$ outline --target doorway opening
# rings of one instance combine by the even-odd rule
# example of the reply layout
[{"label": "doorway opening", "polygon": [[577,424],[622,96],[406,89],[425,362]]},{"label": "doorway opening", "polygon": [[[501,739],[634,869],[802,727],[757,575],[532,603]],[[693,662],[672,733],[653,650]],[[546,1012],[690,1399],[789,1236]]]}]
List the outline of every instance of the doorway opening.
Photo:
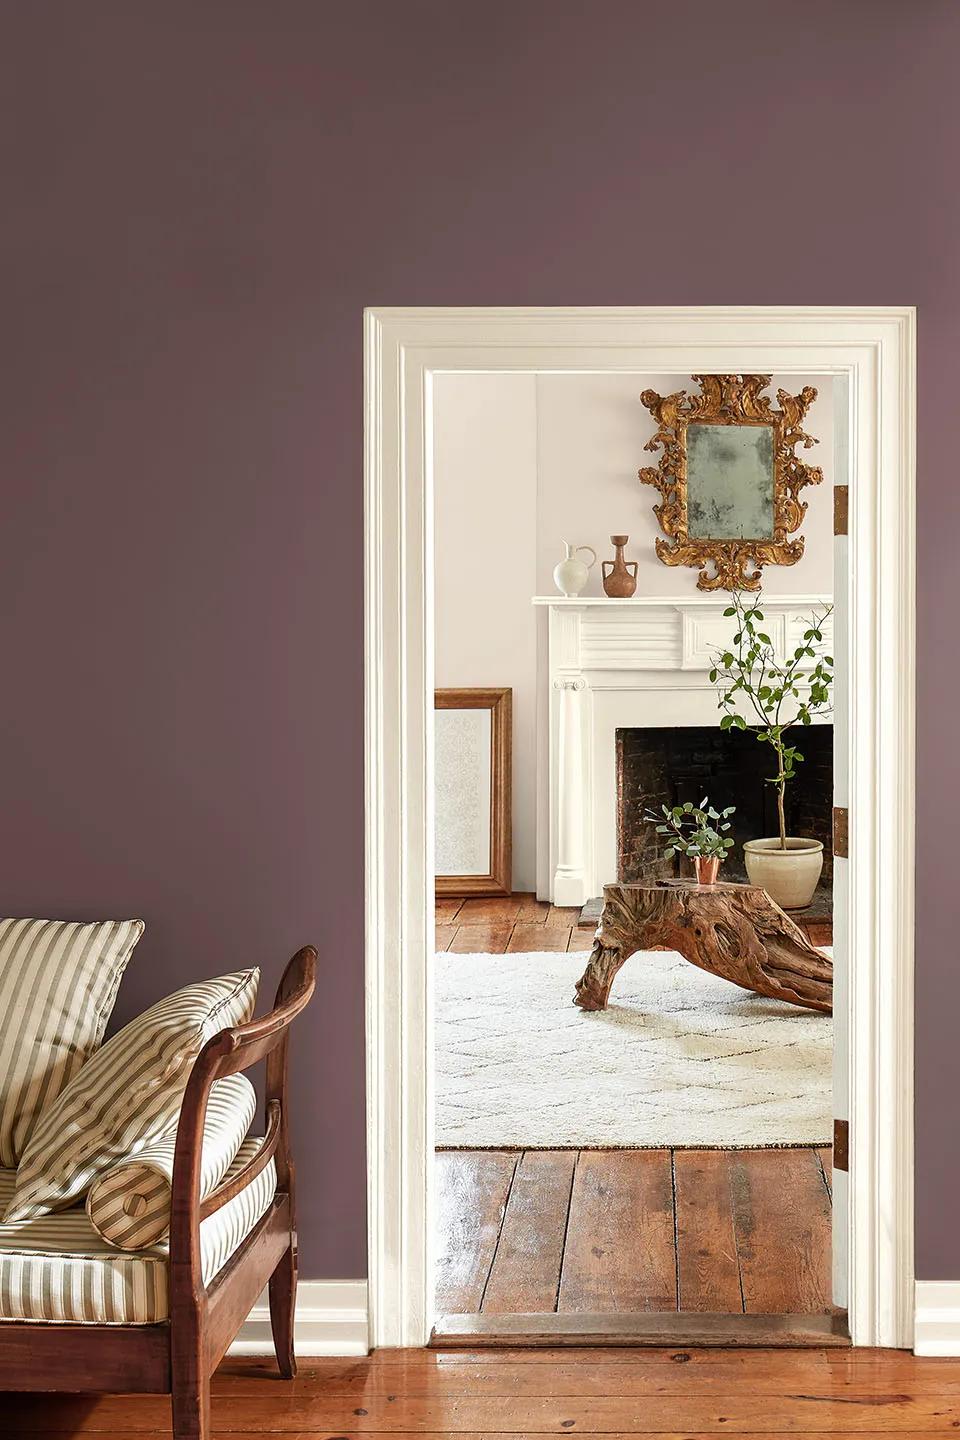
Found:
[{"label": "doorway opening", "polygon": [[[423,1344],[434,1322],[435,1081],[433,1065],[433,853],[432,740],[434,591],[431,576],[436,382],[449,374],[695,374],[735,372],[833,376],[845,410],[836,433],[850,483],[850,540],[836,543],[836,594],[847,599],[833,643],[838,666],[850,679],[835,713],[835,801],[850,814],[846,853],[835,853],[833,879],[838,993],[834,1119],[849,1117],[849,1172],[834,1173],[834,1282],[847,1299],[852,1337],[856,1344],[909,1344],[912,1327],[912,1118],[905,1076],[911,1075],[914,403],[912,310],[632,310],[611,311],[380,311],[367,316],[368,1001],[371,1338],[376,1345]],[[576,802],[548,815],[549,850],[537,860],[534,895],[556,882],[552,905],[573,910],[596,898],[616,866],[616,730],[635,723],[622,718],[623,697],[611,689],[589,724],[582,701],[589,680],[572,667],[551,688],[551,755],[578,780]],[[683,679],[673,687],[682,713],[659,718],[664,727],[692,724]],[[690,614],[682,624],[682,642],[695,650],[703,616]],[[711,1329],[703,1317],[682,1336],[690,1344]],[[581,1334],[559,1314],[552,1334]],[[629,963],[615,984],[628,984]]]},{"label": "doorway opening", "polygon": [[[822,871],[800,906],[776,912],[785,937],[797,932],[797,964],[819,969],[815,1011],[803,986],[780,997],[689,963],[664,930],[629,958],[606,1004],[585,1006],[578,990],[610,884],[690,894],[699,920],[718,904],[717,949],[761,947],[764,933],[730,903],[752,893],[744,842],[778,833],[778,805],[766,728],[722,728],[721,686],[710,676],[736,631],[728,592],[698,592],[696,570],[669,568],[658,556],[655,500],[636,478],[657,428],[640,395],[679,388],[684,379],[645,374],[438,374],[433,383],[433,463],[435,718],[435,855],[439,876],[434,984],[436,1342],[473,1332],[485,1341],[582,1323],[586,1334],[661,1334],[665,1318],[729,1317],[733,1339],[740,1324],[791,1323],[817,1343],[842,1334],[845,1315],[832,1290],[832,1028],[828,1007],[832,927],[832,703],[814,704],[783,800],[788,833],[818,846]],[[802,648],[782,717],[797,735],[811,678],[833,675],[833,487],[848,480],[835,466],[833,375],[773,376],[771,390],[808,396],[804,429],[819,463],[793,565],[764,569],[761,591],[741,593],[770,641],[753,667],[758,687]],[[706,830],[723,850],[721,888],[692,889],[693,863],[666,817],[698,814],[702,805],[724,811]],[[600,840],[617,861],[592,894],[586,865],[562,864],[552,816],[570,853],[589,850],[589,815],[608,828]],[[484,719],[491,693],[511,698],[510,776]],[[493,883],[491,817],[500,806],[512,836],[510,868]],[[575,764],[570,749],[605,750],[604,766]],[[562,690],[572,680],[580,723],[570,727]],[[567,553],[587,557],[574,575]]]}]

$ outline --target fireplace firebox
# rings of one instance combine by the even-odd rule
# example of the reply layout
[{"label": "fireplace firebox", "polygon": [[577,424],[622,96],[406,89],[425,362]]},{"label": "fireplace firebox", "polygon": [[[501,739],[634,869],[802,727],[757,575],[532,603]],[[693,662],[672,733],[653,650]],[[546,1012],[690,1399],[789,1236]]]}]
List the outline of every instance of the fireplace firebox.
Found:
[{"label": "fireplace firebox", "polygon": [[[691,874],[692,866],[683,857],[661,858],[665,840],[643,816],[647,808],[698,802],[707,794],[716,809],[736,805],[730,833],[735,843],[721,873],[727,880],[746,880],[742,847],[745,840],[777,834],[776,792],[766,779],[775,772],[775,754],[750,733],[737,730],[722,731],[717,725],[662,728],[623,728],[616,731],[618,881],[625,883]],[[832,808],[833,730],[830,724],[818,724],[797,732],[798,747],[805,758],[787,788],[786,809],[788,834],[810,837],[824,842],[824,863],[821,887],[828,892],[832,887]]]}]

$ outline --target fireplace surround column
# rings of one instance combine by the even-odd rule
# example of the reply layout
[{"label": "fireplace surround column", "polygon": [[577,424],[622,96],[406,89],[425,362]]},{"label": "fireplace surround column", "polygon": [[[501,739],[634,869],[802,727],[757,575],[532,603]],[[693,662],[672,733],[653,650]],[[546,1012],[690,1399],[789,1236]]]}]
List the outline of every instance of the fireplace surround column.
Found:
[{"label": "fireplace surround column", "polygon": [[586,898],[585,885],[584,780],[583,723],[586,683],[582,678],[563,678],[553,682],[559,694],[558,741],[559,785],[557,792],[557,863],[553,881],[553,900],[556,905],[581,905]]}]

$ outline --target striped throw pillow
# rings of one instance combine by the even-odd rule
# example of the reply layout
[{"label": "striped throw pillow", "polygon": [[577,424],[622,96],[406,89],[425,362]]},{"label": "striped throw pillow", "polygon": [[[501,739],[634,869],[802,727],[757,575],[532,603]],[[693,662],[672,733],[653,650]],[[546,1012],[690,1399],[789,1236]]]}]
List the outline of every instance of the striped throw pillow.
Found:
[{"label": "striped throw pillow", "polygon": [[68,1207],[104,1172],[156,1141],[178,1118],[181,1100],[195,1059],[207,1040],[220,1030],[249,1020],[254,1009],[260,971],[253,969],[190,985],[158,1002],[114,1035],[94,1055],[39,1120],[20,1161],[14,1194],[3,1217],[6,1224],[31,1219]]},{"label": "striped throw pillow", "polygon": [[101,1042],[123,972],[145,926],[140,919],[89,923],[0,918],[0,1168],[15,1168],[41,1113],[56,1100]]},{"label": "striped throw pillow", "polygon": [[[169,1230],[174,1153],[178,1127],[175,1122],[158,1140],[140,1150],[135,1158],[123,1160],[95,1180],[86,1198],[87,1216],[102,1238],[122,1250],[137,1250],[156,1245]],[[200,1199],[210,1194],[226,1174],[252,1123],[256,1108],[256,1093],[246,1075],[236,1074],[215,1082],[210,1091],[205,1119],[201,1164]]]}]

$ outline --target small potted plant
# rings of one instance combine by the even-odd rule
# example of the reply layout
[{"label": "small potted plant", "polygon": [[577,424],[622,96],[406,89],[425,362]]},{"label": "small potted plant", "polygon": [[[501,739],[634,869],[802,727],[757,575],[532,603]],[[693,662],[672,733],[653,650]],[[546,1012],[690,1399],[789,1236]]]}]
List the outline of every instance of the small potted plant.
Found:
[{"label": "small potted plant", "polygon": [[790,656],[781,660],[763,626],[764,617],[759,594],[746,599],[741,592],[733,592],[732,604],[722,612],[736,622],[731,648],[718,653],[709,679],[719,688],[718,706],[725,712],[720,722],[721,729],[750,730],[760,742],[771,746],[777,770],[767,781],[776,791],[779,835],[749,840],[743,846],[748,877],[784,909],[798,909],[810,905],[823,867],[823,843],[811,838],[786,835],[785,805],[786,787],[805,757],[788,738],[788,731],[798,726],[810,726],[816,713],[830,713],[834,657],[816,652],[823,641],[823,626],[834,607],[826,606],[807,620],[802,639]]},{"label": "small potted plant", "polygon": [[657,833],[670,838],[664,852],[665,858],[671,858],[678,852],[693,860],[697,884],[712,885],[716,883],[720,863],[735,842],[725,834],[731,827],[728,817],[735,813],[735,807],[728,807],[719,812],[709,804],[709,799],[705,796],[698,807],[689,802],[674,807],[662,806],[660,811],[646,810],[644,818],[655,825]]}]

